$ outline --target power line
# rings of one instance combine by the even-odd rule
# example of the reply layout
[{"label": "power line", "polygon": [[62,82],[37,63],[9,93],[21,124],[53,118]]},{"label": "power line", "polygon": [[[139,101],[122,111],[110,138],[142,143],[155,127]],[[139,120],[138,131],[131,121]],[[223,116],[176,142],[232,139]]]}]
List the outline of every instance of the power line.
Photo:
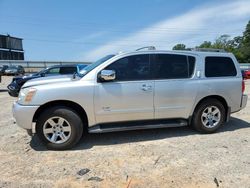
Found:
[{"label": "power line", "polygon": [[111,46],[138,46],[138,45],[122,44],[116,44],[118,45],[111,44],[107,44],[96,42],[76,42],[72,41],[58,40],[49,40],[43,39],[31,38],[27,38],[24,40],[35,41],[41,42],[56,43],[68,43],[82,45],[92,45],[101,44]]},{"label": "power line", "polygon": [[[156,30],[154,29],[146,31],[138,31],[138,33],[145,33],[149,34],[153,36],[155,34],[159,35],[160,34],[173,35],[180,34],[191,35],[202,34],[202,32],[206,28],[185,28],[171,27],[173,28],[168,27],[168,28],[161,29],[163,28]],[[41,42],[56,43],[68,43],[82,45],[94,45],[99,44],[113,46],[132,46],[129,44],[122,44],[122,42],[135,42],[131,40],[121,39],[116,39],[120,41],[120,44],[115,45],[109,44],[108,45],[106,41],[100,42],[89,42],[87,41],[83,42],[75,41],[59,40],[55,40],[40,38],[41,34],[39,37],[30,38],[30,36],[28,33],[29,37],[23,37],[25,41],[26,40]],[[0,19],[0,22],[30,25],[39,26],[48,24],[47,22],[45,23],[41,22],[37,23],[31,22],[22,22],[4,21]],[[108,28],[110,29],[104,29],[106,33],[107,32],[124,34],[128,35],[130,33],[126,30],[127,31],[117,30],[112,30],[112,28]],[[148,41],[144,40],[146,41],[140,41],[143,43],[148,43],[152,44],[157,43],[167,43],[170,41],[157,40],[159,41],[155,40]],[[72,30],[72,27],[63,25],[56,25],[57,23],[52,26],[57,26],[67,28]],[[207,28],[206,30],[206,34],[220,34],[217,32],[212,32],[212,30],[207,31]],[[84,30],[90,30],[92,31],[91,27],[87,27],[83,26]],[[98,25],[97,23],[90,22],[88,23],[87,21],[87,24]],[[238,34],[238,32],[236,33],[240,29],[236,29],[235,32],[235,34]],[[53,38],[58,37],[58,33],[57,35],[52,36]],[[230,31],[230,34],[234,34],[232,31]],[[79,25],[75,26],[78,27],[82,27]],[[95,32],[99,32],[96,30],[95,28]],[[157,27],[153,27],[151,28],[155,28]],[[69,36],[72,37],[72,35]],[[225,33],[227,32],[222,32]],[[139,45],[134,45],[137,46]]]},{"label": "power line", "polygon": [[[22,23],[35,24],[46,24],[50,22],[50,23],[54,24],[63,23],[67,25],[71,25],[80,26],[92,26],[106,26],[110,27],[111,24],[107,22],[90,22],[92,21],[77,22],[70,20],[72,21],[61,20],[52,18],[48,19],[40,18],[36,18],[36,22],[24,22]],[[145,28],[145,25],[139,24],[132,24],[117,23],[119,24],[115,24],[115,26],[121,27],[130,27],[137,28],[142,29],[140,28]],[[158,30],[163,30],[167,29],[167,30],[171,29],[175,30],[177,28],[175,27],[166,27],[168,28],[156,27],[155,26],[150,28]],[[182,28],[178,27],[178,29],[183,29],[192,30],[203,30],[207,31],[208,28],[196,28],[197,27],[191,28],[193,27],[186,28]],[[8,18],[18,18],[19,20],[19,17],[17,17],[9,15]],[[9,20],[6,22],[17,22],[14,20]],[[33,19],[35,18],[31,17],[25,17],[23,18]],[[217,31],[217,28],[213,28],[215,29],[214,31]],[[114,24],[111,25],[114,27]],[[212,28],[209,28],[211,30]]]},{"label": "power line", "polygon": [[[167,32],[168,32],[168,34],[174,33],[172,34],[181,33],[187,33],[198,34],[202,32],[202,31],[206,31],[207,34],[218,34],[218,31],[210,29],[209,28],[209,32],[207,28],[186,28],[172,27],[162,28],[158,27],[158,29],[153,29],[157,27],[150,27],[152,28],[148,31],[146,31],[147,29],[140,28],[144,31],[139,31],[140,33],[151,34],[163,34]],[[74,28],[81,28],[85,30],[106,31],[106,32],[117,33],[124,33],[128,34],[128,29],[119,29],[118,27],[118,30],[110,27],[108,28],[98,28],[98,26],[92,27],[92,28],[88,26],[75,25],[75,27]],[[16,24],[37,26],[48,25],[47,23],[43,23],[41,22],[37,23],[31,22],[20,22],[12,21],[0,20],[0,22],[11,24],[9,23]],[[66,24],[66,25],[67,26],[56,23],[53,23],[53,27],[59,27],[68,29],[72,30],[73,29],[72,27]],[[241,29],[236,29],[233,31],[241,31]],[[134,30],[134,27],[130,27],[133,28]],[[232,30],[228,31],[231,32],[231,31]],[[98,29],[100,30],[95,30]]]},{"label": "power line", "polygon": [[[137,46],[139,45],[134,45],[130,43],[132,42],[135,43],[137,42],[132,40],[117,39],[119,40],[119,44],[107,44],[108,41],[98,42],[87,42],[89,41],[81,42],[77,41],[63,40],[54,40],[38,38],[34,38],[26,37],[28,38],[24,38],[24,40],[29,41],[45,42],[52,43],[69,43],[79,45],[100,45],[117,46]],[[170,41],[166,41],[160,40],[161,41],[153,40],[151,41],[139,41],[142,43],[149,44],[160,43],[162,45],[164,43],[166,44]],[[127,44],[123,42],[129,42],[130,44]]]}]

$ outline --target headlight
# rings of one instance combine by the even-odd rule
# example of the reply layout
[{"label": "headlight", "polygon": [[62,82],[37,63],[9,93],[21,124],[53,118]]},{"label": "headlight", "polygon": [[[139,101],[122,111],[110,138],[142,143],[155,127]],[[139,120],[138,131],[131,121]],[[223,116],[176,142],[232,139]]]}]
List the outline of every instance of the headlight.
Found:
[{"label": "headlight", "polygon": [[32,99],[34,96],[37,90],[38,89],[32,88],[24,88],[26,89],[21,89],[19,94],[18,101],[19,104],[29,104],[32,100]]}]

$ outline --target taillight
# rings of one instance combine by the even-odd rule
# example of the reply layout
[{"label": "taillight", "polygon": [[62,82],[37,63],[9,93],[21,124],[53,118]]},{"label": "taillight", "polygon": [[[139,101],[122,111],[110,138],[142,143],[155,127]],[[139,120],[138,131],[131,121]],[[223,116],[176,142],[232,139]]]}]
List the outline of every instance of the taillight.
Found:
[{"label": "taillight", "polygon": [[244,93],[245,89],[245,83],[243,79],[242,81],[242,93]]}]

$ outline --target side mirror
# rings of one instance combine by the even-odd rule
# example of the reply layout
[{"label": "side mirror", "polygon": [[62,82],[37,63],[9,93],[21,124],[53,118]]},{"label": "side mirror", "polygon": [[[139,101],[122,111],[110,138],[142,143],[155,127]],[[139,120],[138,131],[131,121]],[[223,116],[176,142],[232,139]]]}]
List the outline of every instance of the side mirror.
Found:
[{"label": "side mirror", "polygon": [[115,80],[116,76],[116,74],[114,70],[102,70],[99,77],[102,81],[110,81]]},{"label": "side mirror", "polygon": [[76,73],[75,71],[73,74],[73,79],[76,79],[78,75],[77,71]]}]

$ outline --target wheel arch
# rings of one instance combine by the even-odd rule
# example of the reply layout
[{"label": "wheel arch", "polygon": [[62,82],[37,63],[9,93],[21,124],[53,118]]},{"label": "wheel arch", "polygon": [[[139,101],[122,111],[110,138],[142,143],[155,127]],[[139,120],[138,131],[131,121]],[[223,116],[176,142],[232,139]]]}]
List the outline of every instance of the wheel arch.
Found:
[{"label": "wheel arch", "polygon": [[86,125],[85,129],[86,128],[88,127],[88,117],[86,111],[78,104],[72,101],[66,100],[54,100],[56,101],[51,101],[40,106],[36,111],[33,117],[33,122],[37,122],[37,120],[40,114],[46,110],[46,109],[57,106],[67,107],[73,109],[79,116],[82,120],[84,124],[84,125]]},{"label": "wheel arch", "polygon": [[[227,114],[229,113],[230,109],[230,107],[229,107],[227,102],[225,98],[219,95],[210,95],[205,97],[204,97],[199,100],[199,102],[197,102],[193,109],[191,117],[192,117],[193,114],[199,105],[204,101],[208,99],[216,99],[221,102],[225,109],[225,120],[227,120]],[[190,122],[191,120],[193,118],[190,118]]]}]

